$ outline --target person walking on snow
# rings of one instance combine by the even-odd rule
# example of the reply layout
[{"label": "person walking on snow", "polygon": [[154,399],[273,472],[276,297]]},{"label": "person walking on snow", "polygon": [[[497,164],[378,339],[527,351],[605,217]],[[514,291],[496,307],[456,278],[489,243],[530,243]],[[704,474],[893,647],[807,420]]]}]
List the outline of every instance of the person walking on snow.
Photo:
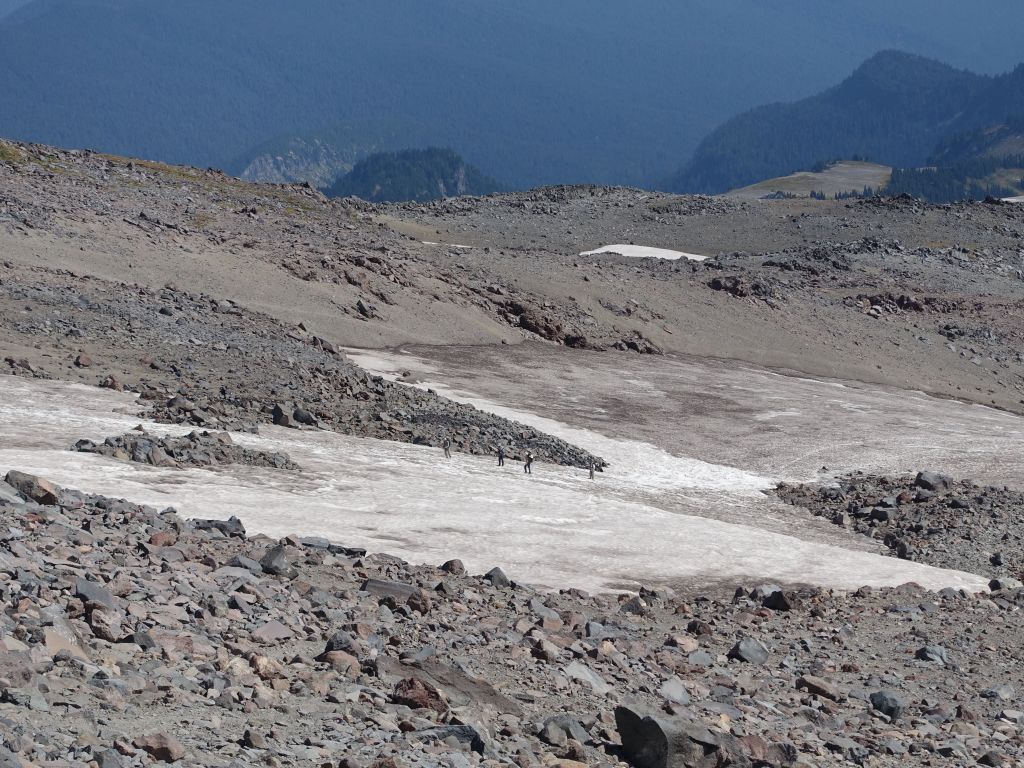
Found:
[{"label": "person walking on snow", "polygon": [[594,480],[595,478],[595,473],[596,465],[595,461],[591,460],[589,467],[589,479]]},{"label": "person walking on snow", "polygon": [[451,440],[446,436],[442,444],[444,450],[444,454],[446,458],[451,459],[451,454],[450,450],[451,446]]},{"label": "person walking on snow", "polygon": [[504,466],[505,450],[504,446],[499,446],[498,451],[497,449],[498,464],[499,468]]},{"label": "person walking on snow", "polygon": [[533,456],[532,452],[527,452],[524,467],[524,472],[527,474],[532,474],[532,470]]}]

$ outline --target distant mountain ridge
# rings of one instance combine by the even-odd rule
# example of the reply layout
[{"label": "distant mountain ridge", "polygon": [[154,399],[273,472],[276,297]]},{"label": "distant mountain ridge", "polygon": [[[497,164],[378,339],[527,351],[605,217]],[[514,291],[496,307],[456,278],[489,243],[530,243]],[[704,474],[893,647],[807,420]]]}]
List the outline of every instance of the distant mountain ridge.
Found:
[{"label": "distant mountain ridge", "polygon": [[669,191],[716,193],[811,167],[821,160],[859,156],[896,168],[924,165],[936,145],[948,137],[1004,117],[1024,102],[1024,66],[996,78],[955,69],[936,61],[897,51],[884,51],[865,61],[854,73],[837,86],[798,102],[761,106],[725,122],[700,143],[691,161],[662,185]]},{"label": "distant mountain ridge", "polygon": [[337,197],[356,196],[371,202],[423,202],[448,197],[467,195],[484,195],[505,190],[504,186],[468,164],[454,150],[443,148],[428,148],[376,153],[357,162],[351,171],[326,190],[328,196]]},{"label": "distant mountain ridge", "polygon": [[[267,174],[331,175],[335,157],[415,146],[454,146],[471,162],[517,187],[557,183],[610,183],[647,186],[679,165],[715,125],[758,102],[797,99],[828,86],[877,49],[898,45],[986,71],[1003,71],[1024,27],[1024,5],[997,0],[946,3],[942,13],[933,13],[934,0],[866,0],[844,4],[807,0],[767,3],[762,0],[649,0],[594,3],[590,0],[483,2],[476,0],[393,0],[375,4],[348,0],[173,0],[31,0],[0,21],[0,136],[245,172],[251,162]],[[354,125],[335,140],[326,141],[324,126]],[[21,0],[0,0],[2,10]]]}]

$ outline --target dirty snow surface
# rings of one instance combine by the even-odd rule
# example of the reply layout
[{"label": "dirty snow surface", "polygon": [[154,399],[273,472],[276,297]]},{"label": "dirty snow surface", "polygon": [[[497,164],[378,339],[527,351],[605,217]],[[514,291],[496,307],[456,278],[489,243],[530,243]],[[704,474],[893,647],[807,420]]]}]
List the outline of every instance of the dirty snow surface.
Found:
[{"label": "dirty snow surface", "polygon": [[668,583],[681,588],[757,579],[848,588],[915,581],[927,587],[985,588],[985,579],[882,556],[880,545],[815,519],[762,493],[779,479],[812,479],[826,462],[831,472],[853,469],[908,471],[921,465],[994,482],[1021,476],[1024,421],[1012,415],[913,394],[780,376],[769,372],[667,358],[638,362],[635,357],[554,351],[536,344],[510,349],[432,349],[352,354],[354,360],[377,373],[409,381],[557,434],[605,457],[612,465],[593,481],[576,469],[537,464],[531,477],[512,459],[500,470],[492,459],[459,455],[446,462],[438,449],[262,425],[260,436],[235,435],[244,447],[286,451],[304,468],[298,473],[234,465],[213,470],[165,470],[66,450],[76,440],[122,434],[141,422],[153,433],[185,433],[188,429],[144,422],[133,396],[77,385],[0,376],[0,473],[12,468],[44,475],[60,484],[177,510],[187,517],[240,517],[251,533],[323,535],[337,542],[434,564],[456,556],[477,573],[499,565],[514,578],[550,588],[629,589],[644,583]]},{"label": "dirty snow surface", "polygon": [[579,256],[591,256],[604,254],[617,255],[634,258],[654,258],[668,260],[674,260],[685,259],[695,261],[704,261],[707,257],[702,255],[667,249],[644,246],[619,244],[604,246],[595,250],[580,252]]}]

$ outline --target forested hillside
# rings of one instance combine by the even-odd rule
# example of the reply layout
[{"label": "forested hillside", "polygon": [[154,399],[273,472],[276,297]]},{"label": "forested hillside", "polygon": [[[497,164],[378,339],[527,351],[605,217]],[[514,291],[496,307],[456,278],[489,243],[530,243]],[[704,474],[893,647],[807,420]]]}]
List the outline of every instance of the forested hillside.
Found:
[{"label": "forested hillside", "polygon": [[995,79],[952,68],[941,63],[891,50],[870,58],[841,84],[818,95],[793,103],[762,106],[728,121],[702,141],[692,161],[664,184],[670,191],[719,192],[809,168],[821,160],[859,156],[886,165],[911,167],[923,165],[937,142],[982,114],[981,108],[995,110],[1001,98],[1009,102],[1020,97],[1018,79],[1008,77]]},{"label": "forested hillside", "polygon": [[[319,178],[332,175],[359,153],[429,145],[458,147],[467,160],[515,186],[586,181],[648,185],[680,165],[715,124],[760,102],[797,99],[828,86],[877,49],[898,45],[957,64],[975,62],[992,73],[1008,68],[1024,21],[1024,6],[991,0],[951,5],[945,14],[931,14],[932,0],[827,4],[812,0],[771,4],[756,0],[645,0],[639,3],[595,3],[583,0],[482,3],[475,0],[394,0],[382,4],[341,0],[174,0],[35,0],[0,21],[0,135],[239,171],[256,162],[274,174],[302,167],[307,148]],[[329,134],[332,146],[316,145]]]},{"label": "forested hillside", "polygon": [[484,195],[503,190],[501,185],[472,166],[467,165],[461,157],[450,149],[430,148],[426,149],[373,154],[357,163],[352,170],[326,191],[332,197],[356,196],[372,202],[424,201],[459,195]]},{"label": "forested hillside", "polygon": [[933,202],[947,202],[965,199],[982,200],[988,197],[1011,197],[1024,194],[1024,117],[1011,117],[999,123],[953,136],[941,142],[934,150],[928,161],[928,167],[895,169],[887,189],[889,195],[906,194]]}]

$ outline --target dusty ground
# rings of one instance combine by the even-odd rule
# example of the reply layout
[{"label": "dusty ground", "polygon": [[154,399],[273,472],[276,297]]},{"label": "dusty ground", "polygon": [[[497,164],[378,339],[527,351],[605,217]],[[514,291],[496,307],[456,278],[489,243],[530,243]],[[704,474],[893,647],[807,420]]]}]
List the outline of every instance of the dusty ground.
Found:
[{"label": "dusty ground", "polygon": [[[168,283],[236,302],[294,325],[302,321],[312,334],[349,347],[386,347],[402,343],[487,344],[542,338],[577,346],[667,351],[750,363],[813,375],[891,385],[1022,410],[1022,326],[1024,209],[1011,205],[925,206],[910,202],[733,201],[715,198],[684,198],[605,188],[557,188],[494,198],[378,208],[351,201],[328,201],[304,187],[252,186],[211,172],[6,144],[0,166],[0,257],[6,262],[99,276],[109,281],[161,288]],[[719,256],[699,265],[574,255],[603,244],[629,242]],[[728,290],[708,287],[717,276]],[[424,245],[421,240],[472,246]],[[921,301],[899,304],[899,296],[915,297]]]}]

